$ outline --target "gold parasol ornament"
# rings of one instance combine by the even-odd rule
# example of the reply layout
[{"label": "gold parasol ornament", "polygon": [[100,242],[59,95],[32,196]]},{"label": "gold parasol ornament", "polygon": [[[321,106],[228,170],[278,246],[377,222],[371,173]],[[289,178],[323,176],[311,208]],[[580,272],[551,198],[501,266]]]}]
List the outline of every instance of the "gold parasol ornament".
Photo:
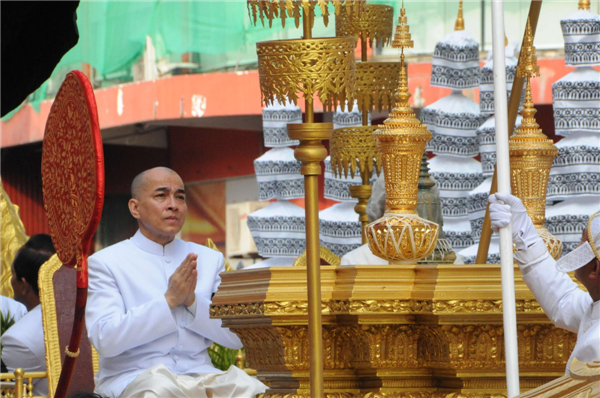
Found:
[{"label": "gold parasol ornament", "polygon": [[539,75],[539,68],[537,62],[530,23],[528,19],[524,43],[520,56],[520,61],[517,70],[517,76],[526,78],[525,98],[522,113],[523,119],[521,125],[509,139],[510,164],[511,168],[511,186],[513,194],[521,199],[538,233],[545,243],[549,252],[555,259],[559,258],[562,251],[562,242],[557,238],[548,232],[544,224],[545,218],[546,194],[550,169],[558,151],[552,140],[547,138],[543,133],[535,119],[536,110],[533,103],[530,79]]},{"label": "gold parasol ornament", "polygon": [[247,4],[250,18],[256,26],[258,17],[264,27],[266,18],[271,28],[274,19],[281,19],[282,27],[285,27],[285,22],[287,18],[294,18],[295,28],[298,28],[303,15],[310,15],[311,22],[309,27],[312,28],[314,23],[315,8],[319,8],[325,25],[328,25],[330,13],[328,7],[329,2],[333,5],[336,16],[343,12],[347,15],[351,16],[362,12],[364,8],[364,0],[248,0]]},{"label": "gold parasol ornament", "polygon": [[431,139],[432,134],[416,117],[408,102],[410,95],[408,91],[407,73],[404,61],[404,49],[413,47],[405,10],[402,4],[401,14],[392,46],[402,48],[400,79],[397,95],[397,104],[390,115],[374,134],[381,156],[384,170],[386,194],[386,210],[384,216],[366,227],[369,248],[374,254],[395,264],[415,264],[432,253],[435,247],[439,231],[439,225],[419,217],[416,210],[421,158],[427,142]]},{"label": "gold parasol ornament", "polygon": [[332,170],[337,177],[343,173],[346,179],[349,171],[353,177],[358,169],[361,175],[362,185],[350,187],[350,196],[358,200],[355,210],[362,225],[362,244],[367,242],[364,230],[369,221],[366,208],[373,189],[369,184],[373,171],[379,174],[381,161],[373,135],[377,127],[369,125],[369,112],[375,108],[379,111],[385,108],[391,111],[395,99],[394,93],[399,81],[400,62],[367,62],[367,43],[373,48],[373,43],[390,44],[393,36],[393,8],[385,5],[366,4],[362,14],[350,15],[343,10],[336,18],[336,37],[351,36],[359,38],[361,43],[361,62],[356,64],[356,88],[355,97],[363,116],[362,125],[335,130],[331,140],[331,158]]},{"label": "gold parasol ornament", "polygon": [[398,85],[400,66],[399,62],[367,62],[367,43],[372,47],[380,43],[384,46],[392,42],[393,34],[393,7],[384,5],[366,4],[362,13],[349,14],[343,10],[336,18],[336,37],[352,36],[361,40],[361,62],[356,64],[356,92],[355,97],[358,101],[359,110],[364,113],[376,109],[380,112],[384,109],[391,111],[395,101],[394,93]]},{"label": "gold parasol ornament", "polygon": [[257,43],[258,67],[263,104],[273,104],[274,100],[284,104],[288,100],[296,105],[300,92],[308,103],[313,106],[313,96],[317,96],[326,108],[335,108],[338,104],[344,109],[347,101],[352,100],[356,85],[355,76],[355,63],[354,52],[356,40],[354,37],[326,38],[282,40],[263,42]]}]

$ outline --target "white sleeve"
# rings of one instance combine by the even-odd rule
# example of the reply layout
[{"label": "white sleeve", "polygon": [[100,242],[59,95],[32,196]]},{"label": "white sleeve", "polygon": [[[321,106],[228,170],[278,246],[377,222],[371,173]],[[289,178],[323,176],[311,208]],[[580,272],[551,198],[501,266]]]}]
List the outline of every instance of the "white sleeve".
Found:
[{"label": "white sleeve", "polygon": [[515,256],[523,273],[523,279],[551,321],[558,327],[577,333],[583,316],[586,311],[592,303],[591,297],[585,292],[565,273],[559,272],[555,266],[556,262],[549,254],[543,241],[539,240],[525,251],[516,251]]},{"label": "white sleeve", "polygon": [[45,370],[45,358],[40,359],[28,345],[17,337],[9,333],[5,333],[0,340],[3,347],[2,352],[2,360],[10,372],[14,372],[15,368],[22,368],[26,371],[41,371]]},{"label": "white sleeve", "polygon": [[88,300],[86,310],[86,323],[89,339],[102,357],[114,357],[128,350],[148,343],[166,335],[177,331],[177,325],[165,297],[162,295],[139,306],[125,311],[125,306],[118,287],[112,274],[102,262],[92,257],[89,261],[89,281]]},{"label": "white sleeve", "polygon": [[[222,328],[222,321],[219,319],[210,319],[210,309],[211,301],[205,297],[201,297],[197,295],[195,303],[187,309],[191,310],[195,307],[195,316],[193,321],[187,325],[187,328],[216,343],[231,349],[241,349],[243,346],[239,338],[227,328]],[[213,291],[216,292],[221,282],[220,273],[225,271],[224,262],[224,257],[220,254]]]}]

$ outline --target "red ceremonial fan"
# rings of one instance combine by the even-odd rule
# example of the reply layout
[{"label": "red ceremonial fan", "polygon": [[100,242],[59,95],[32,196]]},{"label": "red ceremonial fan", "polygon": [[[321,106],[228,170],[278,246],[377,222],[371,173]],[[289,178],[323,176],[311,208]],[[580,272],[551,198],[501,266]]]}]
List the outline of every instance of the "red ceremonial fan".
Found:
[{"label": "red ceremonial fan", "polygon": [[104,195],[104,158],[96,104],[92,86],[84,74],[78,71],[71,71],[66,77],[52,106],[46,125],[43,144],[42,165],[42,177],[44,205],[54,246],[63,265],[77,268],[77,290],[75,316],[72,332],[55,397],[61,398],[65,396],[79,351],[79,344],[84,320],[88,283],[87,257],[92,238],[98,226],[102,211]]}]

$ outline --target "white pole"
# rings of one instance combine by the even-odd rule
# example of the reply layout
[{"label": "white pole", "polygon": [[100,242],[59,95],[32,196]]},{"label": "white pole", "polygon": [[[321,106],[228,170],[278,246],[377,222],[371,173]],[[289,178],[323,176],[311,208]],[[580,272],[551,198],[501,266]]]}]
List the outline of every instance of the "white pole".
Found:
[{"label": "white pole", "polygon": [[[499,193],[511,193],[510,176],[510,162],[508,143],[508,124],[506,78],[505,61],[505,40],[503,6],[503,0],[492,0],[492,29],[494,89],[495,121],[495,126],[497,157],[496,163],[498,188]],[[515,292],[514,282],[512,228],[510,224],[500,230],[501,277],[502,281],[503,314],[507,386],[507,397],[511,398],[520,395],[517,332]]]}]

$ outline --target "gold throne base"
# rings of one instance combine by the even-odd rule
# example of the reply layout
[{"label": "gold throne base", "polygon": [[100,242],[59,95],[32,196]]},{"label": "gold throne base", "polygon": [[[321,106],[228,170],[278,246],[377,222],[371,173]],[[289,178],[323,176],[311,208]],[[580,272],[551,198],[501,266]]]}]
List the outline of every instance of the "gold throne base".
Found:
[{"label": "gold throne base", "polygon": [[[420,264],[414,265],[354,266],[321,266],[325,393],[328,398],[377,398],[500,397],[506,395],[500,265],[476,265]],[[242,270],[223,274],[221,286],[214,298],[211,313],[239,336],[245,346],[248,364],[269,387],[265,397],[310,397],[307,316],[306,269],[302,267],[274,267],[269,269]],[[522,280],[519,269],[515,267],[521,389],[527,392],[564,374],[566,364],[576,340],[574,334],[554,328]]]}]

